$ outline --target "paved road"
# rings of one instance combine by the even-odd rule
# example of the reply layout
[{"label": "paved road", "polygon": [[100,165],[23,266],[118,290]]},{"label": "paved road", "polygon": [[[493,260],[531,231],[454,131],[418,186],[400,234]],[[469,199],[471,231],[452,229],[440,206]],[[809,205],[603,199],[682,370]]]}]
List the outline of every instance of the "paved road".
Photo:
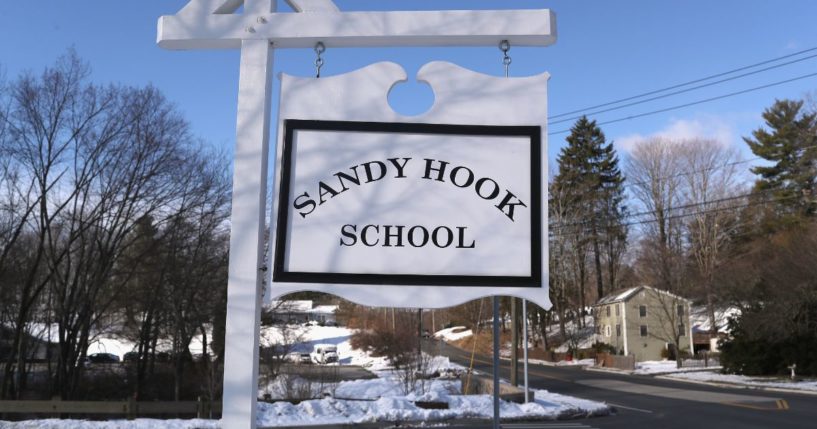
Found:
[{"label": "paved road", "polygon": [[[817,396],[811,395],[742,389],[724,388],[658,379],[647,376],[636,376],[584,370],[572,367],[555,367],[540,365],[529,365],[529,383],[532,388],[543,389],[566,395],[606,402],[615,408],[615,415],[578,421],[562,422],[584,425],[575,427],[612,428],[659,428],[663,429],[744,428],[752,429],[787,428],[817,428]],[[428,344],[424,349],[449,356],[453,361],[468,367],[469,353],[445,344]],[[492,373],[491,358],[486,356],[476,356],[475,369],[487,373]],[[501,364],[501,377],[509,379],[509,362],[504,360]],[[522,378],[522,366],[520,362],[520,378]]]}]

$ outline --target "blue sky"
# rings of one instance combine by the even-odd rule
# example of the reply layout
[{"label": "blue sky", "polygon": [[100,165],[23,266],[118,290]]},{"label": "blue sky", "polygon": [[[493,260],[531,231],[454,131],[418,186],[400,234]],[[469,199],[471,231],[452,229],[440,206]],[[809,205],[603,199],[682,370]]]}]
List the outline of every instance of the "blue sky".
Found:
[{"label": "blue sky", "polygon": [[[552,116],[661,88],[817,47],[817,33],[814,29],[817,2],[809,0],[767,1],[752,0],[624,1],[586,0],[541,1],[529,0],[450,0],[372,1],[335,0],[342,10],[473,9],[549,8],[557,14],[558,42],[547,48],[512,47],[512,77],[551,72],[549,104]],[[0,67],[9,80],[25,70],[39,71],[72,46],[92,65],[95,81],[157,86],[185,113],[197,135],[215,145],[230,149],[234,140],[239,57],[237,51],[166,51],[155,44],[157,17],[177,12],[186,0],[144,1],[76,0],[0,1]],[[637,138],[659,134],[681,137],[712,137],[744,149],[740,138],[762,124],[761,112],[777,98],[798,98],[817,88],[817,76],[778,86],[691,107],[602,126],[604,133],[624,151]],[[410,76],[429,60],[447,60],[484,73],[502,75],[501,54],[496,48],[403,48],[399,49],[330,49],[325,55],[324,75],[339,74],[383,59],[403,64]],[[817,72],[817,57],[740,79],[595,116],[600,123],[738,91]],[[314,74],[314,54],[309,48],[277,51],[275,71],[308,76]],[[393,99],[406,112],[419,112],[431,101],[430,89],[412,82],[396,87]],[[549,153],[552,161],[564,143],[565,133],[550,136]],[[551,124],[550,132],[568,129],[572,121]],[[290,11],[283,1],[279,0],[280,11]],[[817,54],[817,50],[790,59]]]}]

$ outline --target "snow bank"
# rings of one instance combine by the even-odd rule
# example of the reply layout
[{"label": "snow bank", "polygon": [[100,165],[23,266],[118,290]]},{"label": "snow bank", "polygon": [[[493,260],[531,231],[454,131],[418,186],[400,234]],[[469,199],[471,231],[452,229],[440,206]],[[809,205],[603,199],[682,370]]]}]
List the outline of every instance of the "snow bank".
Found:
[{"label": "snow bank", "polygon": [[[491,419],[493,410],[493,398],[489,395],[471,395],[467,396],[451,395],[444,392],[436,391],[414,398],[418,400],[443,400],[449,403],[449,409],[428,410],[417,407],[411,398],[402,396],[386,397],[371,401],[355,401],[336,399],[312,400],[302,402],[296,405],[283,402],[271,404],[260,404],[257,422],[259,426],[286,426],[332,424],[354,424],[384,421],[440,421],[469,418]],[[554,420],[563,416],[579,415],[588,416],[605,415],[610,412],[606,405],[542,391],[535,391],[535,401],[527,404],[518,404],[502,401],[500,405],[500,414],[502,418],[510,419],[535,418]]]},{"label": "snow bank", "polygon": [[[633,374],[646,375],[691,372],[699,372],[703,369],[699,367],[681,368],[677,368],[677,363],[673,360],[665,360],[658,361],[652,361],[636,362]],[[709,367],[709,369],[720,369],[720,367]]]},{"label": "snow bank", "polygon": [[681,379],[734,384],[747,386],[773,388],[777,388],[806,391],[813,392],[817,392],[817,380],[791,381],[779,378],[765,377],[756,377],[728,374],[723,374],[713,371],[680,373],[668,375],[668,377]]},{"label": "snow bank", "polygon": [[[376,379],[343,381],[333,387],[333,397],[303,401],[297,404],[286,402],[258,403],[257,424],[261,426],[274,426],[283,427],[331,424],[353,424],[386,421],[441,421],[470,418],[491,419],[494,399],[489,395],[459,395],[462,383],[457,379],[442,379],[426,380],[419,390],[406,395],[397,376],[384,358],[373,358],[360,351],[352,349],[349,340],[353,331],[344,327],[293,326],[265,327],[262,331],[262,341],[274,342],[293,332],[299,337],[298,349],[310,350],[315,343],[328,343],[337,345],[341,363],[366,366],[377,375]],[[545,390],[534,390],[534,401],[525,405],[502,401],[500,405],[500,417],[508,419],[541,419],[548,420],[576,416],[593,416],[609,414],[609,409],[605,404],[552,393]],[[7,429],[189,429],[197,428],[210,429],[220,428],[220,421],[204,420],[158,420],[154,419],[114,420],[103,422],[49,419],[18,422],[0,422],[0,428]],[[461,366],[451,363],[447,357],[429,357],[429,371],[463,370]],[[448,402],[449,409],[428,410],[415,406],[417,401],[433,401]],[[465,336],[470,335],[470,331],[455,333],[448,334]],[[268,386],[259,393],[269,392],[275,386]]]},{"label": "snow bank", "polygon": [[188,420],[175,419],[171,420],[147,419],[123,420],[95,421],[75,420],[46,419],[42,420],[33,420],[17,422],[8,422],[0,421],[0,428],[5,429],[155,429],[217,429],[221,428],[221,422],[217,420],[192,419]]}]

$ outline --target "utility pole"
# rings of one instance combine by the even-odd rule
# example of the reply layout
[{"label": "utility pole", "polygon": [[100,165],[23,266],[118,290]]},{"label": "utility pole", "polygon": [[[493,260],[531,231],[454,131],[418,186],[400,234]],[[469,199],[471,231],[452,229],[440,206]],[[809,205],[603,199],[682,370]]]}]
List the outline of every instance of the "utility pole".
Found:
[{"label": "utility pole", "polygon": [[418,340],[418,367],[421,361],[419,360],[422,356],[422,341],[423,337],[422,333],[423,329],[422,316],[422,308],[417,308],[418,322],[417,332]]},{"label": "utility pole", "polygon": [[510,300],[511,310],[511,328],[512,332],[511,351],[511,366],[510,381],[513,386],[518,386],[518,368],[519,332],[519,328],[518,323],[519,319],[517,298],[511,296]]}]

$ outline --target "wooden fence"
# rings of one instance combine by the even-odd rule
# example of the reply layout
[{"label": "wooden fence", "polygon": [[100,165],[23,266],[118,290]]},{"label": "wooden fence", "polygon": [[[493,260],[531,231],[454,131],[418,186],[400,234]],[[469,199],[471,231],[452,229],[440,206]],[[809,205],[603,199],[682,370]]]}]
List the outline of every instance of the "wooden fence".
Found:
[{"label": "wooden fence", "polygon": [[597,355],[596,358],[597,365],[602,367],[613,368],[624,370],[629,370],[631,371],[635,369],[635,356],[631,355],[623,356],[603,353]]},{"label": "wooden fence", "polygon": [[6,400],[0,401],[0,415],[7,414],[106,414],[123,415],[130,420],[139,416],[152,415],[194,415],[198,418],[210,418],[215,414],[221,414],[222,402],[211,402],[201,399],[194,401],[142,402],[131,400],[118,402],[114,401],[64,401],[56,399],[52,400]]}]

